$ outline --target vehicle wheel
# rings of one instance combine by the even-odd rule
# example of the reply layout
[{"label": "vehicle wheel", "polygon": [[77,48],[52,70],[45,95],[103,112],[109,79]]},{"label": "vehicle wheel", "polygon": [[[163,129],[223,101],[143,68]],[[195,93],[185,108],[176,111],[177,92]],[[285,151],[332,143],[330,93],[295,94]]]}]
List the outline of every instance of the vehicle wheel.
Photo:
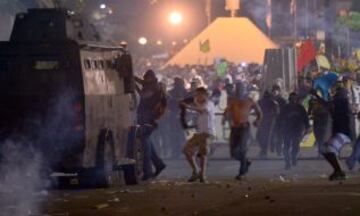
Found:
[{"label": "vehicle wheel", "polygon": [[117,183],[119,178],[118,176],[119,172],[114,170],[114,163],[115,159],[114,150],[114,141],[113,134],[110,130],[102,129],[99,134],[96,153],[96,167],[92,168],[85,169],[79,172],[79,181],[82,187],[90,188],[107,187],[111,186]]},{"label": "vehicle wheel", "polygon": [[137,127],[132,127],[129,132],[127,150],[127,157],[134,160],[136,162],[133,164],[125,165],[123,166],[124,176],[125,183],[128,185],[134,185],[138,184],[142,175],[143,161],[143,153],[142,144],[140,139],[140,135],[138,132]]}]

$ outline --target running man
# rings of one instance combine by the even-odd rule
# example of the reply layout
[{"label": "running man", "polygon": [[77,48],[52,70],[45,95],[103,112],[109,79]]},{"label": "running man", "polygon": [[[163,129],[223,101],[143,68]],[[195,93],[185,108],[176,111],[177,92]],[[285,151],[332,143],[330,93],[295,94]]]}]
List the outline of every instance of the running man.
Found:
[{"label": "running man", "polygon": [[224,113],[223,125],[225,122],[225,120],[228,116],[230,119],[231,132],[230,137],[230,153],[233,158],[240,161],[240,166],[239,173],[236,177],[237,180],[241,180],[242,176],[244,176],[248,171],[251,164],[247,157],[247,146],[250,135],[250,124],[249,119],[252,110],[255,110],[256,116],[257,117],[254,123],[255,127],[259,126],[260,122],[262,118],[262,114],[261,109],[257,103],[247,96],[246,92],[246,88],[244,84],[240,82],[236,84],[236,88],[235,92],[234,97],[230,98],[229,104]]}]

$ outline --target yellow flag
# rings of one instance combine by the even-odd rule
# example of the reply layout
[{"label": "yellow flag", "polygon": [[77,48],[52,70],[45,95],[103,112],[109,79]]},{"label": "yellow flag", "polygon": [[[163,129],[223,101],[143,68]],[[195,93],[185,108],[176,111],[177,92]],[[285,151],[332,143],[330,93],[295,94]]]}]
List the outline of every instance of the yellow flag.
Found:
[{"label": "yellow flag", "polygon": [[206,41],[202,42],[200,42],[200,51],[204,53],[206,53],[210,52],[210,41],[208,38]]},{"label": "yellow flag", "polygon": [[326,56],[322,55],[318,55],[316,58],[316,59],[318,66],[328,70],[331,69],[331,66],[329,61]]},{"label": "yellow flag", "polygon": [[360,48],[358,51],[357,49],[356,55],[358,60],[360,61]]}]

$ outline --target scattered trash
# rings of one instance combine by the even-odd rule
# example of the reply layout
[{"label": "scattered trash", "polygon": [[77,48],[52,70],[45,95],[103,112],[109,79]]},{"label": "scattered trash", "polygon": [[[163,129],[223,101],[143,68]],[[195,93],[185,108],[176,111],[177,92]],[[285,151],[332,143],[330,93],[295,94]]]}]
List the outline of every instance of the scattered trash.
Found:
[{"label": "scattered trash", "polygon": [[272,199],[271,201],[270,199],[270,203],[274,203],[276,201]]},{"label": "scattered trash", "polygon": [[252,189],[252,187],[248,187],[248,191],[251,191]]},{"label": "scattered trash", "polygon": [[320,176],[319,174],[319,177],[325,179],[329,177],[325,174],[321,174]]},{"label": "scattered trash", "polygon": [[191,185],[189,184],[191,183],[186,182],[176,182],[172,185],[177,186]]},{"label": "scattered trash", "polygon": [[120,193],[129,193],[129,190],[127,189],[123,190],[121,190]]},{"label": "scattered trash", "polygon": [[108,191],[107,194],[114,194],[119,193],[119,191]]},{"label": "scattered trash", "polygon": [[226,184],[226,188],[230,188],[232,186],[230,184]]},{"label": "scattered trash", "polygon": [[120,199],[116,197],[110,200],[107,201],[109,202],[120,202]]},{"label": "scattered trash", "polygon": [[279,177],[280,181],[286,183],[284,182],[288,182],[287,181],[283,175],[280,175]]},{"label": "scattered trash", "polygon": [[247,194],[244,195],[245,198],[249,198],[249,195]]},{"label": "scattered trash", "polygon": [[134,190],[124,189],[126,190],[121,190],[120,193],[143,193],[146,191],[142,190]]},{"label": "scattered trash", "polygon": [[266,200],[270,200],[270,196],[265,196],[264,199]]},{"label": "scattered trash", "polygon": [[47,214],[34,214],[30,212],[29,212],[28,216],[68,216],[71,215],[67,212],[65,213],[61,213]]},{"label": "scattered trash", "polygon": [[109,207],[109,204],[105,203],[103,203],[101,204],[95,205],[94,208],[98,210]]}]

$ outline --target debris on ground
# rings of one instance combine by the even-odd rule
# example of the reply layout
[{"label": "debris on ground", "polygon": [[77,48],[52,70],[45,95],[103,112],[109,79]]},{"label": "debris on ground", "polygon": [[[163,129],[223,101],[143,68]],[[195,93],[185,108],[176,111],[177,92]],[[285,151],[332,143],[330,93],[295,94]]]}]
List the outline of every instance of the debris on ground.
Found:
[{"label": "debris on ground", "polygon": [[325,174],[321,174],[320,176],[319,174],[319,177],[325,179],[329,177]]},{"label": "debris on ground", "polygon": [[109,207],[109,204],[105,203],[100,204],[96,205],[93,207],[93,208],[97,210],[98,210]]},{"label": "debris on ground", "polygon": [[108,200],[108,202],[120,202],[120,199],[116,197],[115,197],[112,199]]},{"label": "debris on ground", "polygon": [[58,213],[44,214],[34,214],[30,212],[29,212],[28,216],[70,216],[70,214],[68,212],[64,213]]}]

